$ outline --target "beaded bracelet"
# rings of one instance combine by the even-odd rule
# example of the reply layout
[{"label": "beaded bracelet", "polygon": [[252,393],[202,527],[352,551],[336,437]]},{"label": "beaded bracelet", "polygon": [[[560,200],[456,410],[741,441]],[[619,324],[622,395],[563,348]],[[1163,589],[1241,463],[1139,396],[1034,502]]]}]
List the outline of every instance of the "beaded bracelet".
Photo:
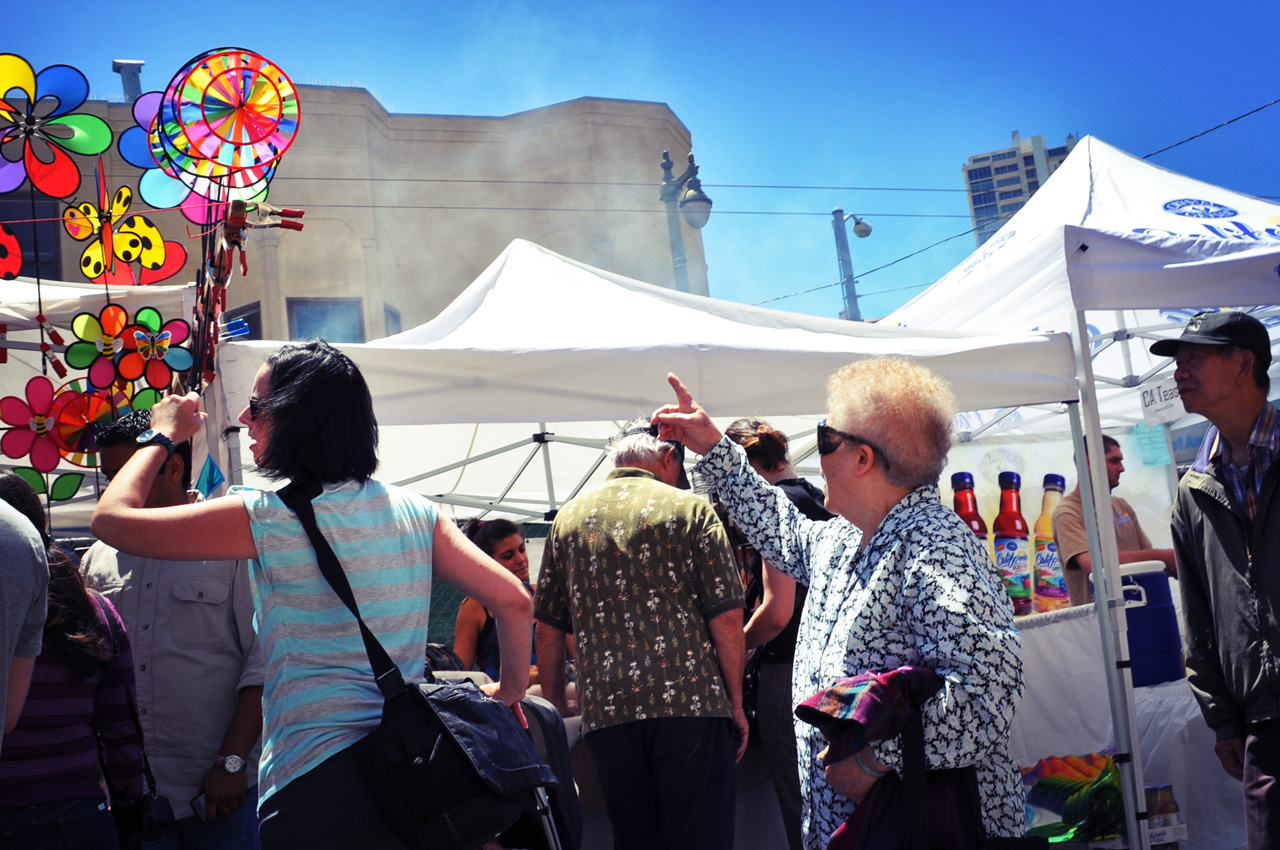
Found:
[{"label": "beaded bracelet", "polygon": [[864,773],[876,779],[882,778],[892,771],[888,769],[884,770],[878,770],[870,767],[863,759],[860,750],[854,754],[855,761],[858,766]]}]

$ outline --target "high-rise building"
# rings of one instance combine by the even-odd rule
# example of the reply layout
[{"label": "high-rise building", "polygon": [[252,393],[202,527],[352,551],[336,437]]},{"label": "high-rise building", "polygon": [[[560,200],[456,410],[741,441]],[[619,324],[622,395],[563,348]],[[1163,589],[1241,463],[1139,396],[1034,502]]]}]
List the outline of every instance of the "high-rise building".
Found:
[{"label": "high-rise building", "polygon": [[979,247],[1013,215],[1066,158],[1077,142],[1075,135],[1067,135],[1065,145],[1047,148],[1042,134],[1024,140],[1014,130],[1011,148],[971,156],[963,168],[976,242]]}]

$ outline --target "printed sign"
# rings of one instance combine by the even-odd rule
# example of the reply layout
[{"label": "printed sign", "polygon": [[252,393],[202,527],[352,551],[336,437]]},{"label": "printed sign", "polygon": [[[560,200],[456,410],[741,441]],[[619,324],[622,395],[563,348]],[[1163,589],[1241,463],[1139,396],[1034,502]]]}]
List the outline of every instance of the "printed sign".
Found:
[{"label": "printed sign", "polygon": [[1152,426],[1175,420],[1184,415],[1184,411],[1175,382],[1171,378],[1163,382],[1146,387],[1141,391],[1141,398],[1144,423]]}]

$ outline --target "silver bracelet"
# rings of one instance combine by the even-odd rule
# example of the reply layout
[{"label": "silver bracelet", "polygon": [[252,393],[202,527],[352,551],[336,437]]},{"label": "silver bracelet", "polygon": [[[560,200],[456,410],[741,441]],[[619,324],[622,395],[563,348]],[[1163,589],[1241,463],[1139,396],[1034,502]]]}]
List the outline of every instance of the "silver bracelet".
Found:
[{"label": "silver bracelet", "polygon": [[862,771],[868,775],[876,779],[882,778],[892,771],[888,769],[884,770],[879,770],[871,768],[862,758],[861,751],[857,751],[854,755],[855,762]]}]

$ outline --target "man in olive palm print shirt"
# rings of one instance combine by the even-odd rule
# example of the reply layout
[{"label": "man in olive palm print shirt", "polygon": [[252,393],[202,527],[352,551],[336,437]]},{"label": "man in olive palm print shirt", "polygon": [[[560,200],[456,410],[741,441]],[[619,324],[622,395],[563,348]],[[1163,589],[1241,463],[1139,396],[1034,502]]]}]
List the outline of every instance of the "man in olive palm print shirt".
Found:
[{"label": "man in olive palm print shirt", "polygon": [[[567,715],[563,663],[567,633],[575,635],[579,694],[585,738],[599,771],[617,848],[733,848],[735,762],[745,749],[746,720],[740,703],[744,658],[742,585],[722,526],[708,501],[675,485],[683,479],[683,446],[657,440],[647,422],[625,430],[613,449],[614,468],[603,487],[569,501],[558,513],[544,551],[535,604],[540,679],[545,696]],[[545,659],[562,660],[553,669]]]}]

